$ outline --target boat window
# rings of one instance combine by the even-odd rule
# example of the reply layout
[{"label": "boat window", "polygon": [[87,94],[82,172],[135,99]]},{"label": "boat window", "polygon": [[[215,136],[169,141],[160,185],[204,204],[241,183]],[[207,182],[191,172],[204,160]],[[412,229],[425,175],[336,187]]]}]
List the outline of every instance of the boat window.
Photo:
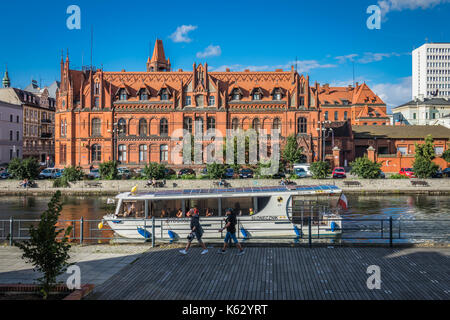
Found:
[{"label": "boat window", "polygon": [[137,218],[144,218],[145,216],[145,205],[143,200],[123,200],[118,213],[118,216],[124,217]]},{"label": "boat window", "polygon": [[[232,208],[237,216],[246,216],[250,215],[250,208],[252,212],[254,212],[253,203],[253,198],[251,197],[248,197],[244,198],[226,198],[222,199],[222,207],[224,211],[228,208]],[[260,212],[260,210],[262,209],[258,208]]]},{"label": "boat window", "polygon": [[153,217],[158,218],[165,218],[172,217],[170,218],[176,217],[177,212],[182,209],[182,204],[181,200],[170,199],[168,200],[161,200],[149,201],[149,218]]},{"label": "boat window", "polygon": [[[260,212],[266,207],[269,202],[271,198],[272,197],[258,197],[257,200],[258,201],[257,204],[258,204],[257,211]],[[255,213],[257,213],[256,211]]]},{"label": "boat window", "polygon": [[290,208],[289,217],[295,223],[307,225],[309,217],[313,218],[312,219],[312,224],[316,226],[318,222],[322,220],[323,214],[327,213],[333,210],[334,205],[337,201],[338,197],[331,196],[327,197],[308,197],[294,196],[292,202],[292,207]]},{"label": "boat window", "polygon": [[217,217],[218,215],[218,199],[216,198],[212,198],[208,199],[187,199],[186,202],[186,211],[187,211],[192,208],[197,208],[199,211],[199,216],[204,217],[208,216],[209,217]]}]

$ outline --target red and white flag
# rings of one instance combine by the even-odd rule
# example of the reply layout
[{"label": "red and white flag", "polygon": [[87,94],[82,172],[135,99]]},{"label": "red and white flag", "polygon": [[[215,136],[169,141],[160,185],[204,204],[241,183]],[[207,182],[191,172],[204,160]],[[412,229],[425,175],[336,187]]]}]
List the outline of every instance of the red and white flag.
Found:
[{"label": "red and white flag", "polygon": [[346,210],[348,207],[348,202],[346,197],[345,194],[342,193],[338,201],[338,207],[339,205],[342,209]]}]

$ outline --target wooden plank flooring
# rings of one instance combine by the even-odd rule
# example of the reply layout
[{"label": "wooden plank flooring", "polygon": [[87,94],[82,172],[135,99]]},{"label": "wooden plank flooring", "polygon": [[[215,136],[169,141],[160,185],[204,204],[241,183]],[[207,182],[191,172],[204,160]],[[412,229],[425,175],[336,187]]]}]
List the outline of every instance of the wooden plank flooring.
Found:
[{"label": "wooden plank flooring", "polygon": [[[325,248],[249,247],[243,256],[237,256],[237,248],[229,249],[225,255],[216,254],[218,248],[210,249],[206,255],[200,255],[201,248],[192,248],[186,256],[180,254],[177,249],[166,249],[154,248],[145,253],[135,262],[127,266],[95,289],[89,299],[115,299],[198,300],[297,300],[302,299],[341,300],[364,299],[372,300],[421,299],[450,299],[450,249],[426,248],[393,249],[383,248]],[[378,265],[381,270],[381,290],[368,290],[366,283],[369,276],[366,272],[369,265]]]}]

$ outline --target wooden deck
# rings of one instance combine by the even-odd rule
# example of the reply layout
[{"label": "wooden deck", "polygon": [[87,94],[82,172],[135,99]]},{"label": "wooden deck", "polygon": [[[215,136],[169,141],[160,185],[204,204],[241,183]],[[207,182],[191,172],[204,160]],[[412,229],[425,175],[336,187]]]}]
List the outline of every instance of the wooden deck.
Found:
[{"label": "wooden deck", "polygon": [[[144,254],[135,262],[126,267],[95,289],[89,299],[118,299],[203,300],[295,300],[303,299],[350,300],[358,299],[371,300],[419,299],[444,300],[450,299],[450,249],[411,248],[407,249],[371,248],[289,248],[249,247],[243,256],[236,256],[237,249],[233,248],[224,255],[217,254],[217,248],[210,248],[208,254],[201,256],[201,248],[192,248],[186,256],[180,254],[177,249],[152,249]],[[366,283],[369,276],[366,272],[369,265],[378,265],[381,270],[381,289],[368,290]]]}]

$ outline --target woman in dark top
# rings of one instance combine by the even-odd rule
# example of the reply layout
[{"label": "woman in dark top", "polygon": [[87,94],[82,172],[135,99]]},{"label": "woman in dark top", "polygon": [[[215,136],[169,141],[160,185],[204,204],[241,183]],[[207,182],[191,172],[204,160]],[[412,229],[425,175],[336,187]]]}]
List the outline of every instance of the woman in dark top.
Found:
[{"label": "woman in dark top", "polygon": [[201,253],[202,255],[207,253],[209,251],[208,250],[205,245],[201,239],[201,238],[203,234],[203,230],[200,224],[198,210],[191,209],[189,212],[191,219],[190,226],[191,232],[188,237],[188,243],[185,249],[183,250],[178,251],[183,254],[187,254],[187,252],[191,244],[192,240],[196,237],[203,250]]}]

